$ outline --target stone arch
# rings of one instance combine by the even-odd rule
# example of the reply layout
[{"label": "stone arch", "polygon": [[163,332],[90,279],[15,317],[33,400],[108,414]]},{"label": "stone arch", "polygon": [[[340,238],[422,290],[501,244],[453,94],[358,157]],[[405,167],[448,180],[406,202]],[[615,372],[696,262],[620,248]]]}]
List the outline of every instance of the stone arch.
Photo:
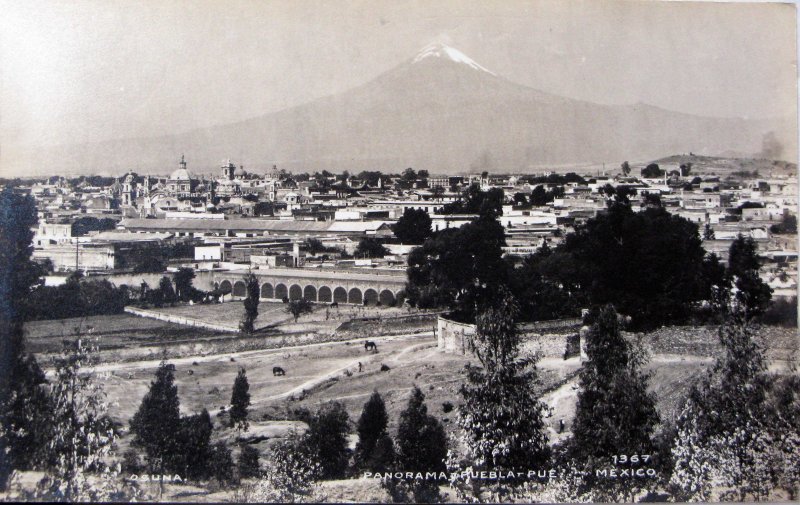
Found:
[{"label": "stone arch", "polygon": [[261,298],[268,299],[270,299],[274,297],[274,291],[273,287],[271,283],[266,283],[261,286]]},{"label": "stone arch", "polygon": [[387,289],[380,292],[379,298],[380,304],[386,306],[390,306],[394,304],[396,299],[394,294],[389,290]]},{"label": "stone arch", "polygon": [[275,286],[275,289],[274,294],[276,299],[283,300],[284,298],[288,298],[288,289],[286,285],[281,283],[280,283]]},{"label": "stone arch", "polygon": [[379,301],[379,297],[378,292],[374,289],[370,288],[364,291],[364,305],[376,305]]},{"label": "stone arch", "polygon": [[306,285],[303,291],[303,298],[309,301],[317,301],[317,290],[315,286],[311,285]]},{"label": "stone arch", "polygon": [[243,281],[239,280],[234,283],[233,288],[233,296],[242,297],[247,297],[247,289],[246,285]]},{"label": "stone arch", "polygon": [[219,284],[219,288],[222,293],[226,292],[230,293],[232,290],[232,285],[230,281],[228,280],[224,280]]},{"label": "stone arch", "polygon": [[296,284],[292,284],[289,290],[289,299],[292,300],[298,300],[302,298],[303,296],[303,292],[302,288],[298,285]]},{"label": "stone arch", "polygon": [[355,304],[362,304],[362,291],[358,288],[351,288],[348,294],[348,303]]},{"label": "stone arch", "polygon": [[319,288],[318,295],[318,302],[332,302],[332,294],[331,289],[327,286],[323,286]]},{"label": "stone arch", "polygon": [[347,291],[344,287],[336,287],[333,293],[333,301],[339,303],[347,303],[348,300]]}]

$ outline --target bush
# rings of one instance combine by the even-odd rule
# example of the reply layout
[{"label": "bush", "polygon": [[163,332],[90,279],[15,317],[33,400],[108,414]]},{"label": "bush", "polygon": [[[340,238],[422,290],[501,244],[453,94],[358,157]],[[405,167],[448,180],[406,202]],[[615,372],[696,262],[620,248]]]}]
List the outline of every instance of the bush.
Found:
[{"label": "bush", "polygon": [[244,445],[241,450],[238,461],[239,478],[250,478],[259,477],[261,473],[259,463],[259,451],[254,447],[248,445]]},{"label": "bush", "polygon": [[208,469],[211,477],[215,479],[220,485],[224,487],[228,485],[236,483],[236,477],[234,473],[234,464],[231,452],[224,442],[220,441],[213,445]]},{"label": "bush", "polygon": [[447,401],[442,403],[442,409],[444,413],[448,413],[454,410],[454,406],[451,402]]},{"label": "bush", "polygon": [[797,327],[797,314],[798,310],[796,296],[789,298],[778,298],[774,299],[760,319],[763,324],[773,325],[787,327]]},{"label": "bush", "polygon": [[350,429],[349,424],[349,417],[343,405],[337,402],[333,402],[322,407],[309,421],[309,429],[304,439],[304,444],[318,456],[321,472],[321,478],[326,479],[336,479],[344,477],[350,455],[347,438]]},{"label": "bush", "polygon": [[390,369],[390,367],[389,366],[385,364],[381,364],[380,371],[389,371]]}]

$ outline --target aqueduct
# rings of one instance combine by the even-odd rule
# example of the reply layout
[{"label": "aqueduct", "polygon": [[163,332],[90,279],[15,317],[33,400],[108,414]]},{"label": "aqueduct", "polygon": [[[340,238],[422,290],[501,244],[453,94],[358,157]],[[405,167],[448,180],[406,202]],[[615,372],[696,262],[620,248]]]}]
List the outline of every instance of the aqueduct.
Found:
[{"label": "aqueduct", "polygon": [[[405,288],[406,277],[403,271],[374,270],[366,272],[358,272],[350,270],[323,270],[280,268],[251,271],[259,280],[261,300],[281,301],[285,298],[291,300],[305,298],[310,301],[329,303],[336,302],[340,304],[393,305],[396,301],[399,292]],[[246,285],[242,275],[236,275],[232,272],[214,272],[211,281],[213,287],[230,292],[234,299],[243,299],[246,295]]]}]

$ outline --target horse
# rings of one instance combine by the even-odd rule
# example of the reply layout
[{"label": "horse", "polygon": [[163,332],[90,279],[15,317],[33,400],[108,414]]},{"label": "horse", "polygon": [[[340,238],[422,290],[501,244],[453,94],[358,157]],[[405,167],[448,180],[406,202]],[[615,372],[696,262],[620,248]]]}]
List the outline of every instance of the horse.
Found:
[{"label": "horse", "polygon": [[366,340],[364,345],[365,347],[365,351],[373,350],[374,352],[378,352],[377,346],[375,342]]},{"label": "horse", "polygon": [[275,366],[272,370],[273,376],[279,376],[277,375],[283,376],[285,375],[285,371],[283,368]]}]

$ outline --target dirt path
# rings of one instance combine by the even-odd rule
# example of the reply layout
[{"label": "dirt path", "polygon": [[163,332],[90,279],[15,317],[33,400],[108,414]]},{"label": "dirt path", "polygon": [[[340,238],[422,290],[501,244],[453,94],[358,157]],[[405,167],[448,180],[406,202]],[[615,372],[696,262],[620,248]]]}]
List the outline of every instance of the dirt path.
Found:
[{"label": "dirt path", "polygon": [[[256,357],[264,357],[276,354],[282,354],[288,351],[359,343],[363,343],[363,338],[344,341],[329,342],[295,345],[272,349],[267,349],[215,354],[199,356],[170,359],[169,362],[176,365],[190,365],[194,362],[208,362],[222,360],[227,360],[231,358]],[[142,360],[122,363],[110,363],[98,365],[93,369],[97,373],[126,371],[157,368],[161,360]],[[387,341],[422,338],[429,338],[433,336],[433,331],[428,332],[412,333],[400,335],[380,336],[370,338],[375,341]],[[47,374],[53,374],[50,369]]]}]

